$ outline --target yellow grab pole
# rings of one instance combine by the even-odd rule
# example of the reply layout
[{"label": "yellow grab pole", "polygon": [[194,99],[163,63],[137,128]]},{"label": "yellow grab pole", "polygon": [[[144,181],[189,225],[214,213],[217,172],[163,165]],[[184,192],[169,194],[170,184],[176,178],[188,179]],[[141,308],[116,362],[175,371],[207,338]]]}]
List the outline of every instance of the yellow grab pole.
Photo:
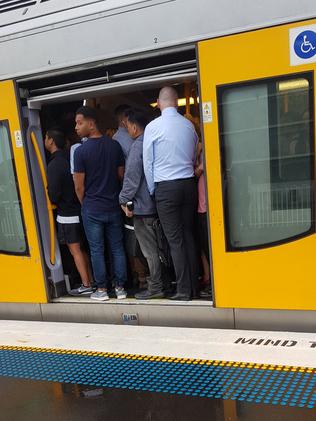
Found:
[{"label": "yellow grab pole", "polygon": [[48,212],[49,221],[50,243],[50,261],[53,266],[55,263],[55,230],[53,210],[55,207],[50,201],[48,194],[47,187],[48,186],[46,173],[44,165],[36,137],[34,132],[31,132],[31,138],[32,144],[34,148],[38,163],[40,170],[42,180],[45,192],[47,208]]}]

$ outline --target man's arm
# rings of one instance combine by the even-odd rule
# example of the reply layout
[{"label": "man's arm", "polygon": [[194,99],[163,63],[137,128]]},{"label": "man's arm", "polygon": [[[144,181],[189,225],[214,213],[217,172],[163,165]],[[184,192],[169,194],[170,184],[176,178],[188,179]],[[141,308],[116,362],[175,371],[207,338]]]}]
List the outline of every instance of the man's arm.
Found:
[{"label": "man's arm", "polygon": [[149,127],[146,127],[144,135],[143,148],[143,164],[145,176],[147,183],[148,189],[150,194],[153,195],[155,189],[154,180],[154,171],[153,167],[154,161],[154,148],[153,141],[150,129]]},{"label": "man's arm", "polygon": [[75,152],[77,148],[81,146],[82,145],[77,143],[73,145],[72,145],[70,149],[70,171],[73,176],[74,172],[74,166]]},{"label": "man's arm", "polygon": [[123,181],[124,178],[125,166],[119,166],[117,169],[117,174],[120,181]]},{"label": "man's arm", "polygon": [[[133,144],[131,150],[130,150],[126,168],[123,185],[119,198],[120,205],[125,205],[129,201],[133,201],[134,198],[140,186],[143,173],[142,150],[142,142],[138,142]],[[122,210],[126,213],[124,209]]]},{"label": "man's arm", "polygon": [[198,178],[203,174],[204,170],[203,159],[202,152],[201,150],[200,155],[199,161],[200,161],[198,165],[196,165],[195,170],[195,176]]},{"label": "man's arm", "polygon": [[82,154],[83,147],[80,147],[75,150],[74,155],[74,171],[73,178],[75,187],[75,191],[79,201],[82,205],[83,201],[85,192],[84,180],[85,182],[85,164],[84,160],[83,153]]},{"label": "man's arm", "polygon": [[75,172],[74,175],[74,182],[76,194],[81,204],[82,204],[84,197],[85,190],[84,185],[85,177],[85,173],[79,173]]},{"label": "man's arm", "polygon": [[122,181],[123,181],[124,177],[125,167],[125,159],[123,150],[119,142],[115,140],[115,144],[117,149],[116,151],[117,175],[119,180]]},{"label": "man's arm", "polygon": [[199,145],[199,139],[197,134],[193,125],[192,124],[193,134],[194,142],[195,146],[195,150],[193,158],[193,161],[194,165],[195,165],[199,157],[199,149],[198,151]]},{"label": "man's arm", "polygon": [[62,175],[61,168],[57,168],[59,167],[53,164],[55,163],[51,163],[48,167],[47,172],[48,194],[50,201],[54,204],[58,204],[62,195],[62,191],[63,187],[62,182],[63,177]]}]

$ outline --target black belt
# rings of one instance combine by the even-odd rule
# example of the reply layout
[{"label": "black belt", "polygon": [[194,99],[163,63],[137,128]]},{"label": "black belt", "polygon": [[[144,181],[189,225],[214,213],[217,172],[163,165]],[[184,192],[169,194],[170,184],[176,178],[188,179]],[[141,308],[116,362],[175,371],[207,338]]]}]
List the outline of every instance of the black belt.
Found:
[{"label": "black belt", "polygon": [[179,182],[194,180],[195,180],[195,177],[194,176],[192,177],[180,179],[167,180],[165,181],[155,182],[155,186],[166,184],[166,183]]}]

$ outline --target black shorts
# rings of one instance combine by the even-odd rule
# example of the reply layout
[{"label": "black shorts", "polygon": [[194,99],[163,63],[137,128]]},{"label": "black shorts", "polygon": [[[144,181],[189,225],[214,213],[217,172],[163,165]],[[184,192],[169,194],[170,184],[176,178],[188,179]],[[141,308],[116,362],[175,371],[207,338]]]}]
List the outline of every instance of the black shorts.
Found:
[{"label": "black shorts", "polygon": [[74,223],[68,224],[57,222],[58,238],[60,244],[65,244],[82,243],[83,239],[82,229],[80,223]]}]

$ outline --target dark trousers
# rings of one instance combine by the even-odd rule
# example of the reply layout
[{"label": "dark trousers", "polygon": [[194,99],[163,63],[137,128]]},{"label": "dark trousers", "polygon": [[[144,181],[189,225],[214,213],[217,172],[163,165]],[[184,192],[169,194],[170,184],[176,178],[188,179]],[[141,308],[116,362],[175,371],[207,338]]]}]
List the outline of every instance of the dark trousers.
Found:
[{"label": "dark trousers", "polygon": [[181,294],[189,295],[197,293],[198,275],[198,262],[195,235],[195,225],[197,209],[197,186],[194,178],[187,179],[175,180],[157,183],[155,192],[155,196],[158,214],[166,237],[168,241],[175,270],[177,283],[177,292]]}]

